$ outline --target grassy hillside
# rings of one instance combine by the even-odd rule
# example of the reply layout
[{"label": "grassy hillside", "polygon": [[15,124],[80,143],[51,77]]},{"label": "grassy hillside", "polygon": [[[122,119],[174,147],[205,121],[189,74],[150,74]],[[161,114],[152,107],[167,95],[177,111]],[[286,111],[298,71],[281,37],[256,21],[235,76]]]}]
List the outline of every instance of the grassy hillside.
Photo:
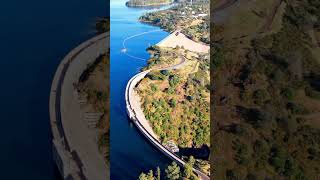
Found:
[{"label": "grassy hillside", "polygon": [[[209,72],[210,57],[208,53],[204,54],[189,51],[181,47],[169,48],[153,46],[148,48],[151,55],[147,66],[142,70],[153,69],[139,83],[135,89],[140,98],[141,105],[146,117],[160,141],[164,144],[172,142],[179,147],[178,155],[187,161],[192,155],[195,159],[191,166],[197,167],[209,175],[210,171],[209,159],[210,151],[210,124],[209,113],[210,109],[209,84],[210,83]],[[179,30],[193,40],[209,43],[209,10],[208,1],[197,1],[192,5],[182,3],[167,10],[162,10],[146,14],[140,17],[140,21],[158,26],[168,31]],[[161,70],[178,64],[181,64],[180,68],[173,70]],[[152,178],[152,174],[143,174],[139,179]],[[186,179],[191,178],[191,175],[185,176],[179,172],[177,176]],[[193,179],[197,177],[192,175]]]},{"label": "grassy hillside", "polygon": [[140,17],[140,21],[158,26],[159,26],[169,32],[176,30],[181,29],[183,33],[191,39],[195,41],[202,42],[209,44],[210,41],[209,36],[209,31],[210,13],[208,3],[208,1],[199,1],[192,5],[183,3],[168,9],[154,12],[148,13]]},{"label": "grassy hillside", "polygon": [[142,80],[135,89],[141,98],[141,102],[144,113],[153,128],[154,132],[158,135],[163,144],[169,141],[173,141],[179,146],[180,150],[179,155],[187,157],[191,155],[198,159],[199,165],[201,162],[204,167],[208,165],[210,140],[209,101],[210,101],[209,94],[209,55],[193,53],[183,49],[177,48],[173,49],[169,48],[160,48],[154,47],[152,51],[153,57],[148,61],[148,65],[145,69],[164,67],[168,67],[180,63],[183,59],[187,63],[183,68],[176,70],[153,70]]},{"label": "grassy hillside", "polygon": [[[242,17],[228,18],[221,23],[213,23],[212,28],[214,43],[211,68],[214,68],[213,79],[215,90],[213,94],[214,101],[212,105],[214,109],[211,124],[213,131],[211,138],[214,150],[212,154],[213,164],[213,174],[216,179],[318,179],[320,171],[320,88],[319,84],[320,78],[320,64],[319,57],[313,52],[319,52],[319,47],[313,43],[309,31],[316,31],[319,20],[320,5],[319,1],[310,0],[296,1],[298,0],[282,1],[272,0],[263,3],[271,5],[266,9],[257,11],[259,4],[251,4],[252,11],[247,13],[248,27],[240,31],[235,29],[235,22],[239,22]],[[241,7],[227,13],[234,14],[243,13]],[[259,25],[254,23],[259,14],[261,14]]]},{"label": "grassy hillside", "polygon": [[[207,87],[209,84],[209,77],[208,73],[209,69],[209,60],[208,56],[200,56],[197,58],[193,58],[187,59],[190,65],[180,70],[168,70],[158,71],[156,70],[149,73],[146,78],[141,81],[137,89],[142,99],[144,111],[147,118],[152,124],[156,133],[160,136],[161,140],[172,139],[176,141],[182,147],[200,147],[205,144],[209,146],[209,91]],[[175,57],[164,55],[160,55],[159,59],[172,59],[176,62],[180,61],[179,57]]]}]

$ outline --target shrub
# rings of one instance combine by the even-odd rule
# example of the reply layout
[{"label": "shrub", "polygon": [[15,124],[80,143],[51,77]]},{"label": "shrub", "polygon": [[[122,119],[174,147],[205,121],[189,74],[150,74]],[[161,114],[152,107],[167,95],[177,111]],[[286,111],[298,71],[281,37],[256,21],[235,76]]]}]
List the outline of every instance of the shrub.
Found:
[{"label": "shrub", "polygon": [[157,92],[158,91],[158,87],[154,84],[149,85],[151,86],[152,93],[153,92]]},{"label": "shrub", "polygon": [[234,170],[230,170],[230,169],[226,171],[226,176],[227,180],[236,180],[237,179],[236,172],[235,174]]},{"label": "shrub", "polygon": [[224,57],[223,52],[221,48],[217,48],[215,54],[214,52],[212,59],[213,57],[212,63],[212,67],[215,69],[220,67],[224,62]]},{"label": "shrub", "polygon": [[289,132],[293,132],[296,131],[298,124],[296,120],[297,119],[295,119],[291,117],[281,117],[283,118],[279,118],[278,121],[280,125],[281,126],[286,130]]},{"label": "shrub", "polygon": [[289,100],[292,100],[294,98],[295,94],[295,93],[294,89],[293,89],[289,87],[286,88],[280,93]]},{"label": "shrub", "polygon": [[169,83],[171,87],[175,87],[179,82],[180,81],[180,77],[177,75],[171,75],[169,78]]},{"label": "shrub", "polygon": [[161,70],[160,73],[166,76],[169,76],[170,75],[170,71],[166,70]]},{"label": "shrub", "polygon": [[169,102],[169,104],[172,108],[176,107],[177,102],[176,101],[175,99],[171,99]]},{"label": "shrub", "polygon": [[247,118],[249,122],[249,123],[258,128],[265,128],[271,125],[274,119],[273,114],[270,113],[266,111],[264,111],[257,109],[253,108],[255,109],[250,109],[247,114]]},{"label": "shrub", "polygon": [[176,180],[180,179],[180,167],[174,162],[173,161],[171,165],[170,165],[165,169],[166,177],[171,180]]},{"label": "shrub", "polygon": [[165,78],[161,73],[157,72],[151,72],[146,75],[149,79],[154,80],[164,80]]},{"label": "shrub", "polygon": [[249,162],[250,158],[249,149],[248,151],[248,146],[245,144],[237,144],[235,148],[236,152],[235,159],[236,160],[238,164],[245,165],[247,165]]},{"label": "shrub", "polygon": [[232,124],[230,127],[230,132],[234,134],[240,135],[244,134],[245,130],[245,129],[242,125],[238,124]]},{"label": "shrub", "polygon": [[170,88],[167,88],[166,92],[169,94],[174,94],[175,90],[176,89],[172,87],[168,87]]},{"label": "shrub", "polygon": [[253,94],[254,100],[255,98],[255,103],[259,105],[262,105],[267,98],[267,94],[268,95],[266,91],[267,90],[258,89],[260,90],[256,90]]},{"label": "shrub", "polygon": [[314,99],[320,100],[320,92],[317,91],[310,87],[306,87],[308,88],[305,88],[305,94],[310,97]]},{"label": "shrub", "polygon": [[189,101],[192,101],[193,100],[193,96],[190,95],[185,98]]},{"label": "shrub", "polygon": [[303,114],[307,113],[307,109],[302,105],[293,103],[294,102],[289,102],[287,105],[287,109],[291,111],[292,114]]}]

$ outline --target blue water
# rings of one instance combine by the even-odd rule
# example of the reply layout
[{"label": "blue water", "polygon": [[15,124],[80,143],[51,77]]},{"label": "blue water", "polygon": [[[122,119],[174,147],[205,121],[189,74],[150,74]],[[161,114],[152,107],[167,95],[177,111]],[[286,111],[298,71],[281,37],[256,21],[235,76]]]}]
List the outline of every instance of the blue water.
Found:
[{"label": "blue water", "polygon": [[[129,118],[127,116],[125,106],[125,96],[124,98],[126,84],[131,77],[138,73],[141,68],[146,65],[146,60],[139,60],[128,56],[121,52],[123,40],[130,36],[150,31],[158,30],[160,28],[140,23],[137,20],[140,16],[148,10],[135,8],[126,8],[124,0],[111,0],[111,9],[110,13],[111,23],[111,40],[110,38],[111,48],[110,54],[111,60],[111,75],[110,79],[111,89],[110,95],[111,101],[110,109],[111,123],[110,135],[111,143],[111,155],[110,159],[111,163],[111,179],[121,180],[136,179],[142,171],[146,171],[158,166],[162,167],[171,162],[151,144],[140,133],[130,122]],[[126,45],[127,51],[130,55],[144,59],[148,59],[151,56],[146,52],[146,48],[151,44],[155,44],[168,35],[168,33],[163,31],[158,31],[135,37],[126,41]]]},{"label": "blue water", "polygon": [[53,0],[49,1],[39,0],[2,0],[0,4],[0,87],[0,119],[1,123],[0,128],[0,166],[0,180],[52,180],[57,178],[52,159],[51,135],[50,130],[48,105],[50,88],[54,73],[60,61],[64,55],[76,45],[94,35],[94,22],[96,17],[101,16],[107,16],[109,9],[109,2],[102,0]]}]

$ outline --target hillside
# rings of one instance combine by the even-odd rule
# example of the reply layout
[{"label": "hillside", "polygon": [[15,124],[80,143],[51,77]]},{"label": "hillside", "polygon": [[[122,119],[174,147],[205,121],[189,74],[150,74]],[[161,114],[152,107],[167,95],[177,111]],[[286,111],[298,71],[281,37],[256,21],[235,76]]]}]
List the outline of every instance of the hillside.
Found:
[{"label": "hillside", "polygon": [[[210,100],[209,93],[209,85],[210,81],[209,74],[209,65],[210,59],[208,53],[192,52],[182,47],[173,47],[169,44],[161,46],[153,46],[147,49],[151,55],[147,66],[142,70],[163,68],[182,63],[184,64],[179,69],[171,70],[152,70],[138,85],[135,89],[141,98],[141,104],[146,117],[163,144],[172,142],[179,147],[179,151],[178,155],[187,160],[192,155],[196,160],[194,165],[209,175],[210,133],[209,104]],[[188,29],[190,24],[195,26],[209,20],[199,16],[195,16],[189,19],[170,19],[170,17],[175,17],[183,10],[188,10],[182,12],[191,12],[193,10],[198,10],[196,15],[200,14],[206,6],[208,11],[207,5],[201,3],[192,5],[186,4],[181,4],[163,11],[159,11],[147,14],[140,17],[140,21],[147,22],[161,27],[169,31],[171,26],[176,28],[185,33],[184,28]],[[194,37],[198,37],[209,34],[209,29],[205,28],[200,32],[196,32]],[[160,18],[159,22],[170,22],[171,25],[164,23],[155,23],[154,18]],[[197,38],[194,38],[194,40],[201,41]]]},{"label": "hillside", "polygon": [[[320,171],[320,68],[319,45],[315,34],[319,31],[320,7],[319,1],[313,0],[292,0],[288,1],[270,0],[261,3],[257,1],[254,3],[243,0],[230,7],[216,12],[211,12],[214,16],[212,24],[212,42],[213,50],[211,68],[213,68],[212,81],[215,88],[212,95],[215,100],[210,107],[215,109],[211,119],[212,132],[211,137],[211,144],[214,144],[212,153],[213,167],[212,173],[215,179],[318,179]],[[221,14],[227,15],[222,18]]]},{"label": "hillside", "polygon": [[198,54],[179,48],[164,48],[152,47],[153,58],[148,61],[148,66],[143,69],[166,67],[181,63],[182,59],[186,62],[182,68],[175,70],[153,70],[141,81],[135,89],[141,98],[141,104],[146,118],[150,123],[154,131],[158,136],[163,144],[165,144],[171,141],[178,145],[180,151],[178,154],[186,158],[193,155],[197,160],[197,164],[206,167],[208,164],[210,141],[210,134],[209,103],[210,99],[209,94],[209,54]]},{"label": "hillside", "polygon": [[141,16],[139,20],[142,22],[151,24],[162,28],[169,32],[172,32],[176,30],[182,30],[182,33],[186,35],[189,38],[197,42],[202,42],[208,44],[210,43],[209,33],[210,13],[208,3],[208,1],[198,1],[193,4],[181,3],[166,10],[163,10],[147,13],[145,15]]}]

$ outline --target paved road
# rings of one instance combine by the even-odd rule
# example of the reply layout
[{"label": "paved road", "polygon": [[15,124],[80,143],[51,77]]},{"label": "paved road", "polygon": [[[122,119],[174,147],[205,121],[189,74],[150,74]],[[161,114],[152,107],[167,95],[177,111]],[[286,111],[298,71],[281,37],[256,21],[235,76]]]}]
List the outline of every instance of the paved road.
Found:
[{"label": "paved road", "polygon": [[[158,138],[153,131],[149,123],[145,117],[142,109],[140,103],[139,98],[135,91],[134,92],[134,87],[152,70],[148,70],[139,73],[130,79],[127,85],[125,95],[127,110],[128,115],[133,122],[141,133],[154,145],[162,152],[171,159],[179,164],[183,166],[185,163],[182,159],[162,145]],[[169,70],[178,69],[182,67],[186,64],[185,58],[184,57],[180,57],[181,61],[178,64],[164,68],[158,69],[156,70]],[[210,178],[205,174],[200,171],[200,170],[193,168],[193,171],[200,176],[202,180],[210,180]]]}]

